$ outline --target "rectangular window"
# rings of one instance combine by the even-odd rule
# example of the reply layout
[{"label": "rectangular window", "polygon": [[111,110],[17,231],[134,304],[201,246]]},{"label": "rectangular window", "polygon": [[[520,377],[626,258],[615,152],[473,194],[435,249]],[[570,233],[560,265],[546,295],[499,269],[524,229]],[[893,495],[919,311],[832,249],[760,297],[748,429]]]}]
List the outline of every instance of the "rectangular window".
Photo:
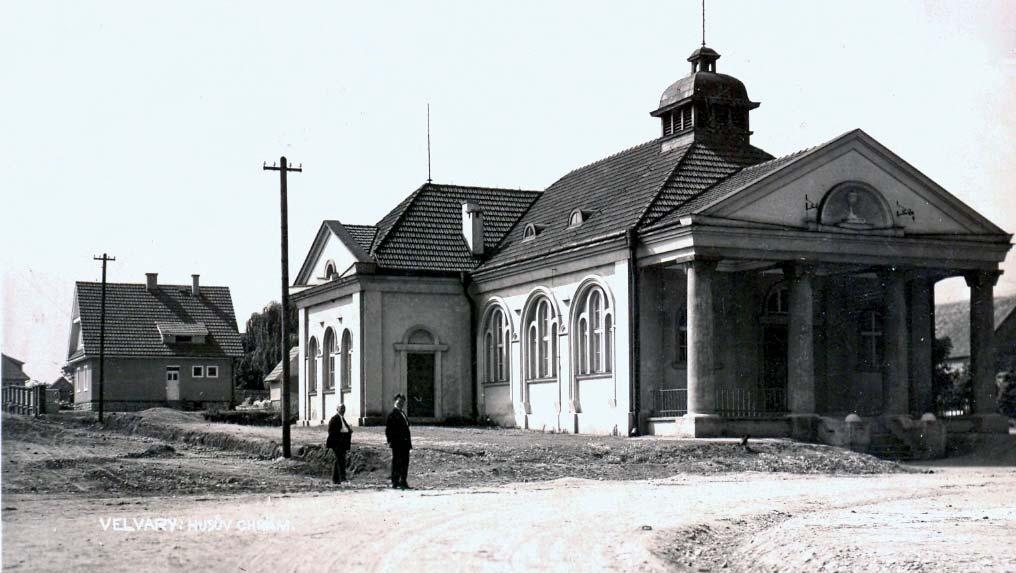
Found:
[{"label": "rectangular window", "polygon": [[192,366],[192,378],[200,378],[204,377],[204,367],[199,365],[195,365],[197,366]]},{"label": "rectangular window", "polygon": [[213,365],[208,365],[210,366],[206,366],[206,370],[205,374],[207,378],[218,378],[218,367]]},{"label": "rectangular window", "polygon": [[189,335],[177,335],[175,338],[175,342],[178,343],[189,343],[193,341],[193,337]]},{"label": "rectangular window", "polygon": [[179,374],[180,368],[175,366],[171,366],[166,368],[166,382],[172,382],[179,381]]}]

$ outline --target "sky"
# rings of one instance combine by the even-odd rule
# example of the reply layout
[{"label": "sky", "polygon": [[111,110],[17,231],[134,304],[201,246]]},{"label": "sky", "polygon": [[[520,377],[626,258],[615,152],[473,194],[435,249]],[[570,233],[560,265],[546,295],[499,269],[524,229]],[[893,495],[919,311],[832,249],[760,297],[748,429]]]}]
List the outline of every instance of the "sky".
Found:
[{"label": "sky", "polygon": [[[649,116],[665,87],[688,72],[687,56],[702,42],[699,1],[601,2],[587,1],[445,2],[8,2],[0,23],[0,53],[5,54],[0,104],[0,167],[3,173],[1,348],[24,361],[32,378],[54,380],[65,357],[74,280],[99,280],[101,267],[92,256],[110,253],[109,281],[144,282],[144,272],[158,272],[161,283],[189,284],[192,272],[205,284],[230,286],[241,330],[247,317],[280,295],[278,174],[261,168],[284,155],[305,169],[289,177],[290,273],[294,277],[323,219],[371,225],[427,179],[426,105],[431,104],[432,176],[440,183],[543,189],[576,167],[659,136],[658,120]],[[777,156],[820,143],[859,127],[1008,232],[1016,228],[1016,10],[1009,1],[723,1],[707,2],[706,42],[722,54],[717,70],[740,78],[761,107],[752,112],[753,144]],[[1010,254],[995,293],[1016,292],[1016,259]],[[967,297],[961,278],[938,284],[938,301]]]}]

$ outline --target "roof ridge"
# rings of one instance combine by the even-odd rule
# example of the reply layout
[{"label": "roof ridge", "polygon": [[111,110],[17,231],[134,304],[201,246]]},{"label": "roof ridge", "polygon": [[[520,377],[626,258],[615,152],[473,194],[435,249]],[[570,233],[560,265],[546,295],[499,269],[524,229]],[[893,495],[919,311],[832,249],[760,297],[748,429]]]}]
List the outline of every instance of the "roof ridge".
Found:
[{"label": "roof ridge", "polygon": [[655,139],[631,146],[589,163],[575,168],[561,176],[555,183],[575,173],[612,159],[619,156],[630,152],[636,149],[658,142],[663,138],[657,138]]},{"label": "roof ridge", "polygon": [[[105,286],[134,286],[147,288],[147,283],[141,283],[111,282],[107,281]],[[193,285],[187,284],[157,283],[157,287],[161,288],[168,287],[175,287],[191,289]],[[208,288],[225,289],[230,289],[230,287],[225,285],[209,285],[201,284],[198,286],[202,289]],[[89,285],[102,285],[102,281],[75,281],[76,285],[86,284]]]},{"label": "roof ridge", "polygon": [[435,191],[440,191],[444,188],[450,188],[468,190],[497,191],[531,193],[543,193],[539,190],[533,190],[518,188],[488,187],[486,186],[477,186],[437,183],[429,182],[423,186],[430,187]]},{"label": "roof ridge", "polygon": [[655,192],[651,200],[646,205],[642,212],[636,220],[633,226],[637,229],[642,225],[646,217],[658,201],[667,185],[675,176],[684,164],[691,151],[695,147],[698,142],[693,141],[683,147],[682,156],[676,163],[669,174],[663,181]]},{"label": "roof ridge", "polygon": [[[398,205],[381,219],[376,226],[378,227],[378,231],[372,242],[370,250],[368,254],[376,259],[376,254],[383,245],[384,241],[390,236],[392,231],[400,224],[403,219],[405,214],[414,202],[420,193],[429,185],[425,183],[414,191]],[[398,211],[394,221],[389,225],[387,229],[381,229],[381,222],[396,211]]]}]

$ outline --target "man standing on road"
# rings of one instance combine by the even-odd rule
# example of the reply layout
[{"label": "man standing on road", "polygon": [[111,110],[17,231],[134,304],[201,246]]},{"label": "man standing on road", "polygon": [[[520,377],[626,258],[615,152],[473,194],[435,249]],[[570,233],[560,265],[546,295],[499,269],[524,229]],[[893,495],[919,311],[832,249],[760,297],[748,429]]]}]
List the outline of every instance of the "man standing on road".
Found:
[{"label": "man standing on road", "polygon": [[351,444],[351,427],[344,418],[345,408],[344,403],[337,406],[337,413],[329,421],[326,447],[333,450],[335,458],[332,475],[332,483],[339,484],[346,479],[346,456]]},{"label": "man standing on road", "polygon": [[411,435],[408,419],[404,412],[405,398],[402,394],[397,394],[394,399],[394,408],[387,417],[386,426],[386,436],[387,442],[392,451],[391,479],[393,488],[410,489],[407,480],[410,452],[412,448]]}]

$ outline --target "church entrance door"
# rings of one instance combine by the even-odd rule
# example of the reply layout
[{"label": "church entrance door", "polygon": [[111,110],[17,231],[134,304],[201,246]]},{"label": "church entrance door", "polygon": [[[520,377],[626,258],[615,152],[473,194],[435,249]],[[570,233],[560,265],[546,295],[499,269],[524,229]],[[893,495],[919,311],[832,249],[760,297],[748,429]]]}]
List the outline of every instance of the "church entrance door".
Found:
[{"label": "church entrance door", "polygon": [[435,353],[419,353],[409,352],[407,356],[407,413],[408,417],[430,418],[435,416]]},{"label": "church entrance door", "polygon": [[[777,389],[786,390],[788,379],[788,327],[784,325],[765,325],[763,332],[763,387],[767,390]],[[766,392],[767,400],[769,396],[775,397],[781,393]]]}]

